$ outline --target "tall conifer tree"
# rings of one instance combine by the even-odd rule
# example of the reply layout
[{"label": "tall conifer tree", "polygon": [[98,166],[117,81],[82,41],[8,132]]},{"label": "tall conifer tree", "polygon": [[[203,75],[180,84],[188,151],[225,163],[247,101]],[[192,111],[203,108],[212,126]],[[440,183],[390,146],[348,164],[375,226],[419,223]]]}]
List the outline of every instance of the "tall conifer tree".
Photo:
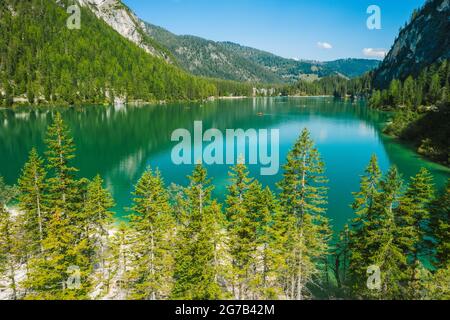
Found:
[{"label": "tall conifer tree", "polygon": [[423,261],[431,255],[431,243],[427,236],[429,233],[429,224],[431,204],[434,198],[433,176],[423,167],[418,174],[412,178],[404,196],[400,200],[400,205],[397,211],[397,221],[399,230],[398,241],[401,241],[404,247],[403,249],[408,256],[410,267],[410,286],[412,297],[419,298],[419,278]]},{"label": "tall conifer tree", "polygon": [[39,156],[35,148],[33,148],[30,153],[28,162],[24,166],[18,185],[20,193],[18,200],[19,200],[19,207],[24,214],[24,226],[26,230],[27,240],[28,244],[33,252],[39,251],[42,253],[43,250],[42,243],[45,236],[45,229],[48,218],[47,186],[46,177],[47,174],[45,169],[43,160]]},{"label": "tall conifer tree", "polygon": [[69,216],[78,209],[75,199],[77,195],[77,184],[74,175],[78,170],[71,166],[71,161],[74,157],[75,148],[73,140],[70,136],[68,128],[63,121],[60,113],[56,113],[52,123],[48,128],[46,141],[47,147],[46,155],[48,163],[48,167],[52,174],[51,178],[49,178],[50,197],[52,208],[58,208],[62,210],[63,214]]},{"label": "tall conifer tree", "polygon": [[356,215],[351,224],[351,229],[349,235],[349,248],[350,252],[349,261],[349,269],[350,277],[352,281],[351,285],[354,291],[358,292],[364,289],[366,285],[367,271],[368,263],[370,255],[369,240],[369,231],[374,229],[376,214],[376,201],[380,192],[380,183],[382,174],[378,164],[377,156],[373,155],[369,164],[365,171],[365,175],[361,177],[360,190],[354,193],[354,200],[352,207]]},{"label": "tall conifer tree", "polygon": [[449,180],[444,191],[441,196],[437,198],[432,207],[431,231],[430,236],[435,238],[436,246],[434,265],[438,268],[450,268],[450,180]]},{"label": "tall conifer tree", "polygon": [[257,224],[256,217],[251,217],[246,202],[246,197],[252,180],[248,176],[249,174],[247,168],[244,164],[237,164],[230,173],[231,180],[231,184],[228,189],[229,193],[226,200],[227,205],[226,212],[228,220],[229,246],[232,262],[232,280],[231,282],[233,294],[237,299],[247,299],[249,294],[251,277],[251,269],[254,262],[256,246],[256,228]]},{"label": "tall conifer tree", "polygon": [[103,180],[98,174],[87,186],[83,210],[81,214],[82,218],[80,222],[85,230],[84,234],[88,241],[90,261],[93,263],[98,263],[101,269],[104,267],[105,252],[107,248],[108,236],[108,229],[112,226],[114,213],[111,210],[115,205],[113,198],[109,191],[103,187]]},{"label": "tall conifer tree", "polygon": [[174,287],[172,293],[172,298],[179,299],[191,299],[206,300],[217,299],[222,296],[222,291],[217,281],[217,269],[214,267],[215,263],[215,236],[211,230],[209,223],[215,219],[211,216],[214,214],[211,197],[212,187],[205,168],[199,164],[195,168],[192,174],[189,178],[190,184],[185,190],[185,196],[186,200],[184,217],[178,239],[177,249],[175,257]]},{"label": "tall conifer tree", "polygon": [[0,275],[6,275],[7,287],[11,293],[11,299],[15,300],[19,298],[18,289],[18,284],[16,279],[20,263],[20,246],[18,234],[19,232],[19,227],[17,223],[13,218],[7,207],[7,204],[14,199],[17,194],[17,188],[8,186],[4,182],[3,177],[0,176]]},{"label": "tall conifer tree", "polygon": [[159,171],[154,172],[149,167],[143,175],[135,187],[132,211],[133,209],[134,213],[131,217],[131,226],[134,230],[136,236],[133,245],[135,259],[130,277],[131,283],[131,297],[135,299],[146,300],[151,300],[164,299],[169,296],[172,286],[173,263],[172,248],[175,232],[175,222],[172,215],[168,194],[165,188],[163,180]]},{"label": "tall conifer tree", "polygon": [[35,258],[30,261],[27,278],[23,284],[27,291],[26,299],[61,300],[88,299],[91,288],[91,277],[92,268],[88,257],[86,254],[88,247],[87,239],[81,240],[75,238],[76,233],[72,230],[77,227],[70,224],[68,218],[64,215],[60,209],[56,208],[49,221],[47,231],[47,235],[43,242],[44,253]]},{"label": "tall conifer tree", "polygon": [[323,231],[328,228],[328,223],[324,215],[326,210],[327,196],[326,179],[324,175],[324,164],[307,129],[304,129],[301,135],[288,155],[287,163],[284,167],[283,179],[279,184],[281,191],[280,197],[283,208],[292,218],[288,252],[289,278],[287,288],[287,294],[292,299],[303,300],[311,295],[308,286],[318,275],[320,271],[321,260],[328,254],[328,240]]}]

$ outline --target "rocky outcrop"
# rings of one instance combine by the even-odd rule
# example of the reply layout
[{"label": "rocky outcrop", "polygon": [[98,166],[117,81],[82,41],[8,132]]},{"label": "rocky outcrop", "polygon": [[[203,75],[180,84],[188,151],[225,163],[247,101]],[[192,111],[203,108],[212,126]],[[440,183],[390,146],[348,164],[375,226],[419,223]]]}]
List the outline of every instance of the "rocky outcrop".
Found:
[{"label": "rocky outcrop", "polygon": [[442,61],[450,58],[450,39],[449,35],[450,25],[450,0],[428,0],[425,4],[422,9],[414,13],[409,24],[401,31],[393,46],[383,62],[374,75],[374,83],[377,88],[386,88],[393,79],[405,80],[409,75],[416,76],[426,67],[434,63]]},{"label": "rocky outcrop", "polygon": [[164,59],[170,62],[170,57],[164,49],[147,37],[144,31],[144,25],[142,21],[127,7],[119,0],[78,0],[81,6],[89,8],[96,16],[104,21],[121,35],[133,42],[150,54]]}]

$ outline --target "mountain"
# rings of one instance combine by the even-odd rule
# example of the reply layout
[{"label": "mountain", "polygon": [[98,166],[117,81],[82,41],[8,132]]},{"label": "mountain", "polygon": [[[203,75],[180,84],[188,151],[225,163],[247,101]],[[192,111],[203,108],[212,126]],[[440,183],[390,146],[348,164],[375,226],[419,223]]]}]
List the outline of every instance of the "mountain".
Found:
[{"label": "mountain", "polygon": [[358,76],[378,66],[379,61],[375,60],[355,59],[348,59],[329,62],[301,61],[279,57],[270,53],[228,42],[216,42],[189,35],[176,35],[162,28],[143,21],[136,16],[130,9],[119,0],[77,0],[81,5],[90,9],[96,16],[104,21],[120,34],[136,44],[152,55],[162,58],[169,63],[176,64],[192,74],[199,76],[244,82],[263,83],[284,83],[295,82],[300,79],[313,79],[333,75],[339,75],[350,78]]},{"label": "mountain", "polygon": [[217,42],[187,35],[176,35],[162,28],[145,22],[145,30],[150,37],[168,49],[184,69],[196,75],[240,81],[246,81],[270,83],[286,83],[295,82],[303,78],[315,79],[332,75],[340,75],[351,78],[361,75],[377,67],[380,62],[376,60],[358,59],[346,59],[329,62],[301,61],[283,58],[264,51],[229,42]]},{"label": "mountain", "polygon": [[[26,1],[2,0],[0,4],[0,91],[0,104],[9,106],[14,103],[41,104],[74,104],[83,103],[96,104],[127,100],[159,101],[164,100],[201,99],[227,93],[242,95],[251,93],[250,86],[195,77],[175,65],[168,63],[166,59],[170,54],[165,54],[146,40],[145,35],[139,38],[139,29],[129,33],[134,26],[127,24],[128,28],[120,28],[121,24],[117,24],[115,29],[111,28],[112,21],[129,21],[126,14],[127,10],[121,6],[117,7],[122,14],[110,19],[108,24],[98,17],[101,13],[94,14],[91,8],[81,7],[81,29],[70,30],[66,24],[70,14],[66,13],[73,0],[30,0]],[[128,39],[121,34],[126,34],[134,40]]]},{"label": "mountain", "polygon": [[378,69],[374,71],[372,82],[374,89],[369,103],[372,107],[395,110],[396,111],[386,127],[385,132],[406,141],[417,148],[417,152],[433,160],[449,165],[450,159],[449,139],[450,133],[450,39],[449,35],[450,25],[450,0],[428,0],[420,10],[415,10],[409,22],[401,31],[389,53]]},{"label": "mountain", "polygon": [[416,78],[424,68],[450,58],[450,39],[449,35],[450,25],[450,0],[428,0],[421,10],[416,10],[413,14],[409,23],[401,31],[393,46],[381,65],[376,71],[374,75],[374,85],[379,88],[387,88],[393,79],[405,80],[410,75]]},{"label": "mountain", "polygon": [[233,43],[231,42],[222,42],[221,44],[231,51],[242,56],[255,63],[260,65],[276,74],[280,78],[286,81],[296,81],[302,78],[306,75],[314,75],[320,78],[333,75],[341,75],[345,77],[352,78],[359,76],[379,66],[380,61],[376,60],[362,59],[342,59],[334,61],[326,62],[286,59],[267,52]]},{"label": "mountain", "polygon": [[273,83],[282,81],[278,76],[262,66],[249,60],[244,57],[229,50],[222,44],[217,42],[206,40],[198,37],[186,35],[178,36],[160,27],[145,23],[146,31],[149,36],[169,49],[183,68],[195,75],[240,81]]},{"label": "mountain", "polygon": [[147,52],[153,55],[164,59],[169,62],[171,61],[169,52],[164,48],[150,38],[144,31],[145,25],[130,9],[119,0],[78,0],[78,3],[82,6],[89,8],[96,16],[104,21],[121,35],[136,44]]}]

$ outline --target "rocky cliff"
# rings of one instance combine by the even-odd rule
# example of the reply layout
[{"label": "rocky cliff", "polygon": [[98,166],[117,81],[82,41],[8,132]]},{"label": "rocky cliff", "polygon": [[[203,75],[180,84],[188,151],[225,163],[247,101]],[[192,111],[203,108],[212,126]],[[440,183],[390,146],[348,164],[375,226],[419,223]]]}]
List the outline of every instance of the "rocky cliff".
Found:
[{"label": "rocky cliff", "polygon": [[166,50],[148,37],[144,31],[145,26],[143,22],[127,7],[119,0],[77,0],[81,5],[90,9],[96,16],[104,21],[121,35],[133,42],[142,48],[147,52],[153,55],[164,59],[170,62],[170,56]]},{"label": "rocky cliff", "polygon": [[403,80],[410,75],[417,76],[421,70],[430,65],[450,58],[450,0],[428,0],[423,7],[412,15],[411,20],[401,31],[393,46],[383,62],[374,75],[374,83],[376,87],[382,88],[386,88],[393,79],[398,79]]}]

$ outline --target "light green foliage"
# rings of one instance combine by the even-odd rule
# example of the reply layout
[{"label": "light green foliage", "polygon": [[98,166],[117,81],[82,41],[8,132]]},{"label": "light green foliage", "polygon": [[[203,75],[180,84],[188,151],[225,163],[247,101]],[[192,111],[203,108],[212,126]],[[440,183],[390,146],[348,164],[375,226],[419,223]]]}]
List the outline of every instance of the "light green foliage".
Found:
[{"label": "light green foliage", "polygon": [[105,252],[107,249],[108,238],[109,234],[108,230],[114,222],[112,209],[115,205],[114,201],[110,192],[103,187],[103,180],[98,174],[87,186],[86,196],[81,215],[81,219],[84,231],[83,234],[87,239],[88,243],[90,260],[91,263],[98,263],[101,268],[105,265]]},{"label": "light green foliage", "polygon": [[42,242],[46,234],[45,225],[48,220],[48,205],[47,192],[48,187],[46,179],[47,175],[44,165],[43,159],[39,157],[36,149],[32,149],[30,153],[28,161],[23,168],[21,177],[19,179],[18,185],[20,193],[19,196],[19,207],[24,214],[24,226],[26,233],[27,250],[32,252],[43,251]]},{"label": "light green foliage", "polygon": [[202,165],[197,165],[190,178],[190,184],[185,190],[185,196],[186,202],[184,206],[185,213],[179,233],[175,258],[175,267],[174,276],[175,284],[172,293],[172,298],[179,299],[197,299],[201,300],[216,299],[222,297],[222,290],[218,283],[217,269],[215,266],[217,256],[215,251],[216,227],[211,228],[211,224],[214,220],[214,215],[217,215],[217,208],[211,199],[211,195],[212,187],[206,171]]},{"label": "light green foliage", "polygon": [[218,95],[218,91],[223,91],[222,86],[231,89],[230,94],[251,95],[251,86],[236,83],[232,86],[228,82],[216,81],[192,76],[161,58],[154,57],[120,35],[98,18],[88,8],[81,8],[82,21],[81,30],[70,30],[65,26],[69,15],[66,11],[67,6],[71,5],[72,1],[60,1],[59,5],[52,1],[33,0],[28,2],[9,0],[3,0],[0,9],[0,28],[2,35],[0,43],[0,87],[5,88],[5,95],[0,97],[0,102],[7,106],[11,105],[13,97],[25,95],[30,103],[68,104],[91,103],[112,103],[115,97],[124,98],[128,101],[139,99],[145,101],[200,99]]},{"label": "light green foliage", "polygon": [[324,165],[307,129],[304,129],[301,135],[288,155],[284,170],[283,179],[279,184],[281,191],[280,197],[283,210],[287,216],[286,220],[289,224],[288,231],[289,238],[286,243],[288,271],[286,275],[286,295],[292,299],[301,300],[310,296],[310,291],[308,286],[320,273],[324,258],[328,252],[329,228],[327,219],[324,215],[325,211],[327,188],[325,187],[326,179],[324,175]]},{"label": "light green foliage", "polygon": [[[423,299],[431,297],[429,291],[434,291],[432,287],[435,280],[437,286],[444,276],[448,262],[448,258],[439,259],[439,246],[435,242],[445,244],[447,240],[439,241],[439,229],[442,225],[438,214],[434,219],[431,214],[432,210],[445,213],[439,216],[448,220],[445,201],[439,204],[434,202],[435,194],[432,178],[428,171],[423,169],[415,176],[411,180],[407,187],[402,187],[403,181],[394,166],[382,179],[376,158],[373,157],[361,181],[361,190],[355,194],[355,201],[353,205],[356,215],[352,222],[348,246],[350,253],[348,278],[347,282],[351,290],[351,296],[374,299]],[[380,270],[381,284],[379,288],[368,288],[367,283],[368,277],[367,270],[371,266],[377,266]],[[433,260],[436,255],[436,265],[442,269],[434,270],[425,267]]]},{"label": "light green foliage", "polygon": [[[56,209],[52,215],[48,224],[47,231],[47,236],[43,242],[44,253],[30,260],[29,272],[23,285],[27,290],[26,299],[62,300],[85,299],[89,298],[89,294],[91,287],[89,277],[92,267],[86,254],[88,247],[86,239],[82,240],[75,237],[75,230],[76,226],[70,225],[68,218],[63,215],[60,209]],[[76,283],[79,279],[79,285]]]},{"label": "light green foliage", "polygon": [[175,221],[172,215],[172,210],[169,203],[169,197],[159,171],[154,172],[149,167],[143,175],[137,184],[134,193],[133,205],[132,209],[134,213],[131,217],[130,225],[135,235],[134,239],[133,248],[134,259],[129,277],[130,293],[130,297],[134,299],[147,300],[168,299],[172,288],[173,258],[173,243],[175,236]]},{"label": "light green foliage", "polygon": [[449,266],[450,260],[450,180],[441,196],[440,196],[433,202],[431,212],[431,226],[429,236],[434,237],[436,242],[435,247],[436,245],[435,259],[434,263],[436,267],[444,268]]},{"label": "light green foliage", "polygon": [[18,291],[18,285],[16,279],[19,263],[21,256],[20,248],[21,246],[19,234],[20,227],[12,217],[10,212],[7,210],[6,205],[16,196],[17,192],[16,188],[8,186],[4,183],[3,177],[0,176],[0,276],[5,276],[7,283],[7,289],[9,289],[11,293],[11,299],[15,299],[19,298]]},{"label": "light green foliage", "polygon": [[60,113],[56,113],[54,117],[52,125],[48,128],[46,141],[47,147],[46,155],[48,164],[48,168],[52,175],[48,180],[49,185],[50,203],[51,210],[57,208],[62,209],[64,214],[69,214],[70,211],[76,211],[77,207],[76,198],[78,194],[76,189],[77,185],[74,175],[78,170],[71,166],[71,162],[75,157],[75,148],[73,139],[70,135],[67,127],[63,121]]}]

